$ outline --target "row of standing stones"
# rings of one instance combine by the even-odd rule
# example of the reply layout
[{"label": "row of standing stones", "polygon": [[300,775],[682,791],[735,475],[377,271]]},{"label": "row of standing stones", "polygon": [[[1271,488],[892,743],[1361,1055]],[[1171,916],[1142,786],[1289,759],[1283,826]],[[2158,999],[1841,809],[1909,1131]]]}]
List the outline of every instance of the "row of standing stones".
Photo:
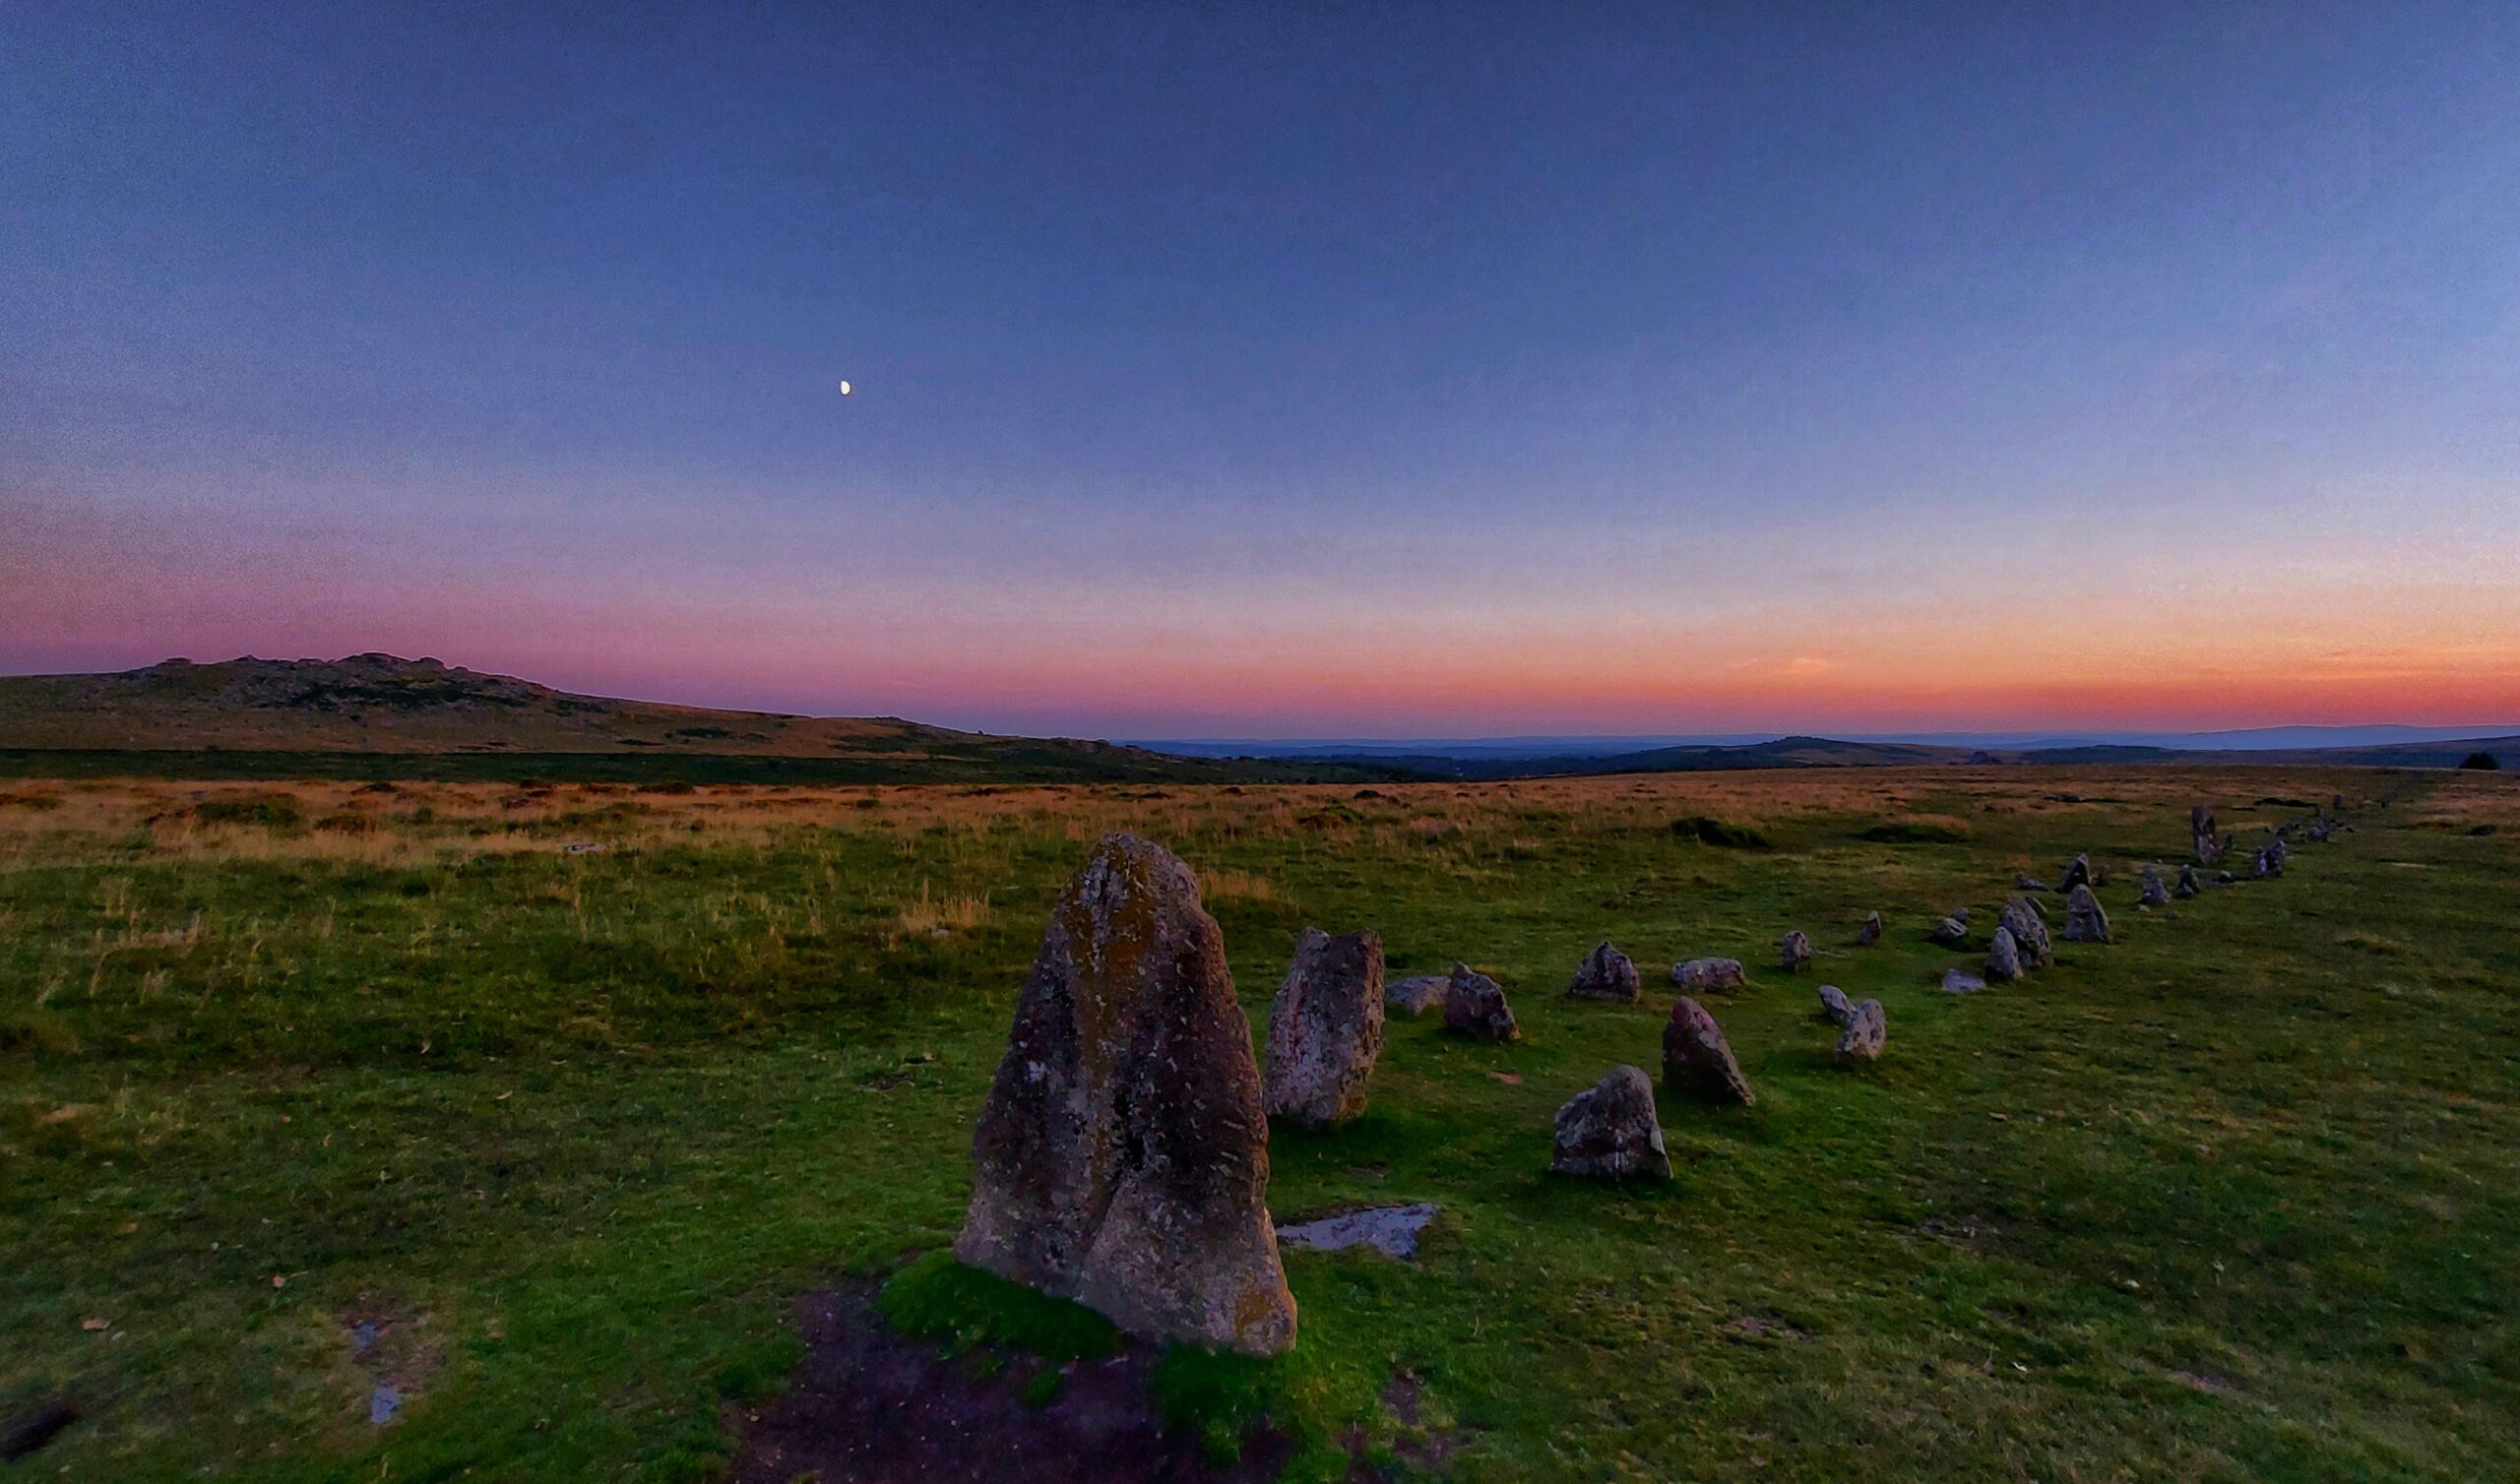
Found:
[{"label": "row of standing stones", "polygon": [[[1167,850],[1136,835],[1105,836],[1054,905],[974,1137],[975,1190],[954,1252],[965,1263],[1094,1308],[1130,1332],[1268,1356],[1292,1346],[1297,1324],[1267,1204],[1269,1120],[1327,1131],[1360,1115],[1390,1011],[1413,1017],[1441,1006],[1446,1032],[1484,1042],[1514,1041],[1520,1030],[1500,985],[1466,965],[1387,984],[1377,937],[1305,930],[1272,1006],[1264,1076],[1227,966],[1221,930],[1202,905],[1194,873]],[[1574,1176],[1667,1178],[1671,1172],[1647,1073],[1623,1064],[1558,1110],[1550,1170]],[[1678,962],[1670,978],[1682,991],[1663,1031],[1663,1082],[1671,1091],[1713,1104],[1750,1105],[1755,1096],[1715,1019],[1693,995],[1746,987],[1739,960],[1708,958]],[[2032,891],[2049,889],[2025,877],[1997,916],[1984,978],[2002,982],[2052,962],[2051,940]],[[1839,1028],[1838,1057],[1851,1063],[1878,1059],[1888,1038],[1883,1005],[1820,985],[1820,1017]],[[1566,989],[1571,997],[1632,1004],[1642,992],[1634,960],[1606,941],[1588,955]],[[2067,941],[2110,941],[2088,857],[2077,856],[2054,889],[2065,896]],[[2280,875],[2294,830],[2322,840],[2344,826],[2324,812],[2305,827],[2284,826],[2256,855],[2255,876]],[[1808,935],[1795,930],[1780,940],[1780,967],[1807,972],[1815,955]],[[2200,859],[2210,866],[2225,848],[2202,805],[2191,818]],[[1967,938],[1966,907],[1939,921],[1928,937],[1954,946]],[[2140,905],[2166,905],[2174,895],[2148,866]],[[2192,866],[2181,869],[2176,897],[2201,892]],[[1878,911],[1858,932],[1858,946],[1880,941]],[[1945,989],[1984,986],[1954,969]]]}]

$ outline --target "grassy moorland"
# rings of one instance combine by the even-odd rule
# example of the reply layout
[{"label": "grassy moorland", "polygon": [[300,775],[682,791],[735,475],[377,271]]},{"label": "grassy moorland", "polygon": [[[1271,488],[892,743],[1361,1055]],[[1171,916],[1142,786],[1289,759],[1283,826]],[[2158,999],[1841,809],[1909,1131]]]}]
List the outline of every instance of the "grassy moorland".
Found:
[{"label": "grassy moorland", "polygon": [[[2155,768],[1694,774],[1468,786],[885,788],[18,780],[0,803],[0,1425],[57,1392],[84,1414],[15,1472],[85,1479],[704,1479],[724,1465],[744,1402],[776,1391],[795,1357],[790,1297],[842,1274],[920,1273],[901,1308],[992,1304],[917,1259],[951,1238],[969,1186],[964,1148],[1047,905],[1096,835],[1137,828],[1198,866],[1256,1021],[1300,927],[1379,928],[1396,973],[1470,959],[1514,994],[1525,1042],[1476,1048],[1395,1021],[1365,1120],[1333,1136],[1278,1136],[1271,1206],[1288,1216],[1357,1203],[1440,1202],[1421,1262],[1291,1253],[1302,1340],[1285,1361],[1166,1360],[1179,1420],[1225,1441],[1262,1410],[1312,1478],[1364,1456],[1405,1473],[1431,1430],[1460,1479],[2480,1479],[2520,1474],[2520,781],[2510,776]],[[1722,953],[1753,963],[1752,989],[1712,1003],[1761,1099],[1746,1111],[1663,1103],[1678,1178],[1663,1189],[1572,1184],[1544,1176],[1552,1110],[1617,1061],[1654,1067],[1668,992],[1623,1009],[1559,996],[1581,954],[1609,936],[1658,977],[1674,958]],[[2017,868],[2048,876],[2076,849],[2108,867],[2117,945],[2059,945],[2060,964],[2024,985],[1946,998],[1924,927],[1952,905],[1995,906]],[[2360,831],[2300,852],[2288,877],[2139,914],[2130,861],[2179,858],[2191,799],[2244,830],[2339,790]],[[1877,1068],[1840,1070],[1809,1014],[1819,980],[1888,1005],[1891,1045]],[[1801,926],[1823,952],[1814,980],[1763,971],[1778,933]],[[1379,1399],[1404,1370],[1425,1394],[1414,1425]],[[368,1421],[380,1380],[406,1397],[390,1424]],[[1891,924],[1879,948],[1851,946],[1870,907]]]}]

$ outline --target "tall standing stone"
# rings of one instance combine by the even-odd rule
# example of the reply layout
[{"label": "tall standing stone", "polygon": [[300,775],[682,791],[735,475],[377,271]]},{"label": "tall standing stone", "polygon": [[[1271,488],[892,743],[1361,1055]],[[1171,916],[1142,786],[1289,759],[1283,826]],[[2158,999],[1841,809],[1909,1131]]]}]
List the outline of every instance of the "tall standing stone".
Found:
[{"label": "tall standing stone", "polygon": [[2214,864],[2220,857],[2223,849],[2213,813],[2206,805],[2200,802],[2191,807],[2191,832],[2193,852],[2196,862],[2209,865]]},{"label": "tall standing stone", "polygon": [[1501,988],[1492,978],[1470,969],[1466,964],[1456,963],[1448,981],[1445,1005],[1445,1028],[1448,1033],[1476,1040],[1509,1042],[1517,1039],[1518,1026]]},{"label": "tall standing stone", "polygon": [[2068,898],[2066,921],[2062,935],[2067,941],[2106,944],[2111,941],[2110,924],[2106,912],[2088,884],[2076,887]]},{"label": "tall standing stone", "polygon": [[1668,1179],[1671,1169],[1655,1107],[1652,1082],[1641,1069],[1620,1065],[1594,1086],[1570,1100],[1556,1113],[1551,1173],[1614,1179],[1637,1177]]},{"label": "tall standing stone", "polygon": [[1267,1114],[1316,1131],[1335,1127],[1364,1112],[1367,1083],[1381,1049],[1385,1026],[1384,958],[1377,935],[1369,932],[1337,936],[1307,927],[1299,939],[1291,967],[1272,1004],[1264,1080],[1264,1103]]},{"label": "tall standing stone", "polygon": [[1812,965],[1813,950],[1809,937],[1798,929],[1785,934],[1780,943],[1781,965],[1788,972],[1807,971]]},{"label": "tall standing stone", "polygon": [[1855,1006],[1843,1028],[1835,1053],[1843,1061],[1870,1061],[1878,1059],[1886,1045],[1886,1014],[1879,999],[1867,998]]},{"label": "tall standing stone", "polygon": [[2060,894],[2070,895],[2077,887],[2090,885],[2093,880],[2092,869],[2087,854],[2078,854],[2068,864],[2055,889]]},{"label": "tall standing stone", "polygon": [[1663,1034],[1663,1070],[1665,1086],[1710,1103],[1747,1105],[1754,1101],[1753,1093],[1716,1020],[1696,1000],[1680,996]]},{"label": "tall standing stone", "polygon": [[2052,964],[2052,945],[2045,919],[2041,916],[2036,903],[2025,896],[2008,898],[1998,915],[1998,925],[2012,935],[2022,967],[2026,969],[2044,968]]},{"label": "tall standing stone", "polygon": [[1984,978],[1990,982],[2009,982],[2018,978],[2022,971],[2021,960],[2015,937],[2008,928],[1999,925],[1992,935],[1984,968]]},{"label": "tall standing stone", "polygon": [[1128,1331],[1263,1355],[1292,1346],[1297,1323],[1264,1200],[1269,1171],[1267,1126],[1248,1021],[1235,999],[1218,924],[1203,910],[1193,873],[1168,851],[1133,835],[1105,836],[1055,904],[1038,957],[1019,997],[1011,1036],[974,1136],[975,1193],[954,1251],[966,1263],[1097,1309]]},{"label": "tall standing stone", "polygon": [[1606,941],[1597,946],[1586,958],[1568,986],[1567,994],[1572,997],[1630,1003],[1638,999],[1640,992],[1639,973],[1630,958]]}]

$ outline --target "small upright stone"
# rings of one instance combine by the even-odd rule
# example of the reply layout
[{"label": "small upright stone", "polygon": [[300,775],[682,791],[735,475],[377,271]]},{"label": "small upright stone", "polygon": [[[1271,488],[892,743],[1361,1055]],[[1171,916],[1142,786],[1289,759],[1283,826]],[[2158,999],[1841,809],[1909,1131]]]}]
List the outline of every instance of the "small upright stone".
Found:
[{"label": "small upright stone", "polygon": [[2008,928],[1999,925],[1993,933],[1984,968],[1984,978],[1990,982],[2009,982],[2018,978],[2022,971],[2021,960],[2015,938]]},{"label": "small upright stone", "polygon": [[1130,1332],[1267,1355],[1292,1346],[1296,1323],[1265,1203],[1269,1138],[1248,1021],[1235,997],[1218,925],[1202,908],[1195,877],[1174,855],[1134,835],[1105,836],[1059,898],[1017,1005],[1012,1032],[974,1135],[975,1189],[955,1253],[965,1263],[1094,1308]]},{"label": "small upright stone", "polygon": [[2193,863],[2183,863],[2180,868],[2176,884],[2173,890],[2174,897],[2182,899],[2191,898],[2199,895],[2201,890]]},{"label": "small upright stone", "polygon": [[1593,1087],[1571,1099],[1556,1112],[1551,1172],[1562,1175],[1615,1179],[1635,1178],[1668,1179],[1671,1170],[1655,1107],[1652,1082],[1641,1069],[1619,1065]]},{"label": "small upright stone", "polygon": [[2260,879],[2278,877],[2283,874],[2284,857],[2279,848],[2282,843],[2280,839],[2255,851],[2252,872],[2253,877]]},{"label": "small upright stone", "polygon": [[1858,933],[1855,944],[1859,947],[1868,947],[1877,943],[1882,935],[1882,920],[1878,909],[1868,913]]},{"label": "small upright stone", "polygon": [[1299,938],[1292,965],[1272,1004],[1264,1081],[1264,1105],[1269,1116],[1322,1131],[1354,1119],[1364,1111],[1366,1086],[1382,1046],[1385,1016],[1383,956],[1377,935],[1369,932],[1335,937],[1308,927]]},{"label": "small upright stone", "polygon": [[1448,981],[1445,1005],[1445,1031],[1471,1039],[1494,1042],[1509,1042],[1518,1038],[1517,1024],[1500,986],[1492,978],[1470,969],[1466,964],[1456,963]]},{"label": "small upright stone", "polygon": [[1842,1027],[1849,1023],[1854,1014],[1854,1007],[1843,991],[1837,986],[1824,984],[1818,987],[1819,1017]]},{"label": "small upright stone", "polygon": [[1386,1010],[1393,1014],[1415,1017],[1441,1006],[1445,998],[1450,978],[1443,974],[1420,974],[1386,983],[1385,996]]},{"label": "small upright stone", "polygon": [[2087,854],[2078,854],[2067,866],[2055,889],[2059,894],[2070,895],[2076,887],[2090,885],[2093,879],[2091,866]]},{"label": "small upright stone", "polygon": [[1663,1034],[1663,1070],[1665,1086],[1710,1103],[1749,1105],[1755,1098],[1715,1019],[1694,999],[1680,996]]},{"label": "small upright stone", "polygon": [[1630,958],[1606,941],[1598,945],[1584,960],[1567,988],[1567,994],[1572,997],[1630,1003],[1638,999],[1640,992],[1639,975]]},{"label": "small upright stone", "polygon": [[2062,935],[2067,941],[2106,944],[2111,941],[2110,924],[2106,913],[2096,896],[2087,884],[2075,888],[2068,898],[2066,923]]},{"label": "small upright stone", "polygon": [[2169,892],[2156,869],[2148,865],[2142,871],[2143,886],[2137,902],[2140,907],[2155,907],[2168,906],[2172,900]]},{"label": "small upright stone", "polygon": [[2191,831],[2193,854],[2197,863],[2210,865],[2219,860],[2223,850],[2212,810],[2200,802],[2191,807]]},{"label": "small upright stone", "polygon": [[2023,892],[2046,892],[2049,890],[2047,884],[2021,872],[2016,872],[2016,889]]},{"label": "small upright stone", "polygon": [[1674,984],[1685,991],[1704,992],[1739,990],[1746,986],[1746,975],[1742,964],[1736,959],[1702,957],[1675,964],[1672,974]]},{"label": "small upright stone", "polygon": [[1813,951],[1808,935],[1798,930],[1786,933],[1780,943],[1782,968],[1789,972],[1806,971],[1812,966]]},{"label": "small upright stone", "polygon": [[1838,1043],[1836,1054],[1843,1061],[1869,1061],[1877,1059],[1886,1045],[1886,1014],[1878,999],[1867,998],[1856,1005]]},{"label": "small upright stone", "polygon": [[2039,912],[2037,903],[2027,897],[2018,896],[2008,899],[1998,915],[1999,926],[2011,933],[2022,967],[2026,969],[2044,968],[2052,964],[2052,946],[2046,922]]}]

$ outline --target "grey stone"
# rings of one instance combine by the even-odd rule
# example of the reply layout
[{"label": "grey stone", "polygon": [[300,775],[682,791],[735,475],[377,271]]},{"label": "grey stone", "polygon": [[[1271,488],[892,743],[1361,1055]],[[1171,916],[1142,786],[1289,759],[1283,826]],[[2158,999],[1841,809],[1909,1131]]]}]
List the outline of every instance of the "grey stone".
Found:
[{"label": "grey stone", "polygon": [[1939,990],[1949,994],[1966,994],[1980,992],[1987,987],[1984,978],[1956,967],[1946,970],[1939,982]]},{"label": "grey stone", "polygon": [[1819,1017],[1842,1027],[1848,1023],[1853,1015],[1853,1006],[1843,991],[1836,985],[1820,985],[1817,992],[1820,1008]]},{"label": "grey stone", "polygon": [[1882,920],[1879,912],[1875,910],[1868,913],[1859,929],[1856,939],[1857,946],[1867,947],[1879,942],[1882,932]]},{"label": "grey stone", "polygon": [[1386,1009],[1390,1013],[1413,1017],[1418,1016],[1443,1004],[1449,983],[1449,976],[1442,974],[1423,974],[1387,982],[1385,992]]},{"label": "grey stone", "polygon": [[1709,1103],[1748,1105],[1754,1101],[1753,1093],[1714,1018],[1694,999],[1680,996],[1666,1026],[1663,1039],[1663,1071],[1665,1086]]},{"label": "grey stone", "polygon": [[1466,964],[1456,963],[1448,981],[1445,1005],[1445,1028],[1448,1033],[1476,1040],[1509,1043],[1519,1036],[1516,1021],[1500,986],[1492,978],[1470,969]]},{"label": "grey stone", "polygon": [[1798,930],[1786,933],[1780,943],[1781,964],[1787,972],[1799,972],[1808,970],[1812,964],[1813,951],[1808,935]]},{"label": "grey stone", "polygon": [[2047,884],[2036,879],[2026,873],[2016,872],[2016,889],[2023,892],[2046,892],[2049,890]]},{"label": "grey stone", "polygon": [[2174,897],[2181,899],[2195,897],[2201,890],[2193,863],[2183,863],[2180,868],[2176,884],[2173,890]]},{"label": "grey stone", "polygon": [[1385,1015],[1383,955],[1377,936],[1369,932],[1335,937],[1308,927],[1299,938],[1290,969],[1272,1004],[1264,1080],[1264,1105],[1269,1116],[1321,1131],[1354,1119],[1365,1110],[1367,1084],[1383,1043]]},{"label": "grey stone", "polygon": [[1218,925],[1202,908],[1195,876],[1166,850],[1133,835],[1104,837],[1055,904],[1039,955],[1020,994],[1009,1043],[974,1135],[975,1191],[955,1252],[965,1263],[1093,1307],[1129,1332],[1261,1354],[1281,1353],[1294,1343],[1296,1320],[1266,1208],[1268,1129],[1248,1020],[1235,997]]},{"label": "grey stone", "polygon": [[2076,887],[2091,884],[2093,878],[2091,865],[2087,855],[2079,854],[2068,863],[2055,889],[2059,894],[2070,895]]},{"label": "grey stone", "polygon": [[1672,976],[1673,983],[1684,990],[1702,992],[1740,990],[1746,986],[1746,975],[1742,964],[1736,959],[1714,958],[1701,958],[1680,962],[1673,967]]},{"label": "grey stone", "polygon": [[2168,906],[2172,900],[2169,892],[2156,869],[2148,865],[2142,871],[2142,887],[2138,901],[2139,907],[2155,907]]},{"label": "grey stone", "polygon": [[1556,1112],[1551,1173],[1598,1178],[1670,1178],[1670,1167],[1655,1106],[1652,1082],[1643,1071],[1630,1065],[1613,1068],[1598,1084],[1568,1101]]},{"label": "grey stone", "polygon": [[2110,927],[2106,913],[2089,885],[2076,886],[2067,900],[2067,917],[2062,936],[2066,941],[2105,944],[2111,942]]},{"label": "grey stone", "polygon": [[1589,954],[1568,985],[1567,994],[1572,997],[1630,1003],[1640,998],[1639,973],[1630,958],[1605,940]]},{"label": "grey stone", "polygon": [[1878,999],[1867,998],[1856,1005],[1836,1048],[1836,1054],[1842,1060],[1875,1061],[1886,1046],[1886,1014]]},{"label": "grey stone", "polygon": [[1394,1206],[1372,1207],[1337,1213],[1300,1224],[1277,1226],[1277,1238],[1282,1249],[1333,1252],[1362,1246],[1396,1259],[1413,1260],[1418,1252],[1420,1233],[1440,1211],[1432,1202]]},{"label": "grey stone", "polygon": [[1966,943],[1968,932],[1965,917],[1958,914],[1942,917],[1928,933],[1929,940],[1938,945],[1946,947],[1957,947]]},{"label": "grey stone", "polygon": [[1990,982],[2009,982],[2018,978],[2022,971],[2021,959],[2014,936],[2007,927],[1998,926],[1992,935],[1984,968],[1984,978]]},{"label": "grey stone", "polygon": [[2053,961],[2052,945],[2045,919],[2040,913],[2036,901],[2026,897],[2017,896],[2008,899],[1998,914],[1998,925],[2012,935],[2017,955],[2024,970],[2048,967]]}]

